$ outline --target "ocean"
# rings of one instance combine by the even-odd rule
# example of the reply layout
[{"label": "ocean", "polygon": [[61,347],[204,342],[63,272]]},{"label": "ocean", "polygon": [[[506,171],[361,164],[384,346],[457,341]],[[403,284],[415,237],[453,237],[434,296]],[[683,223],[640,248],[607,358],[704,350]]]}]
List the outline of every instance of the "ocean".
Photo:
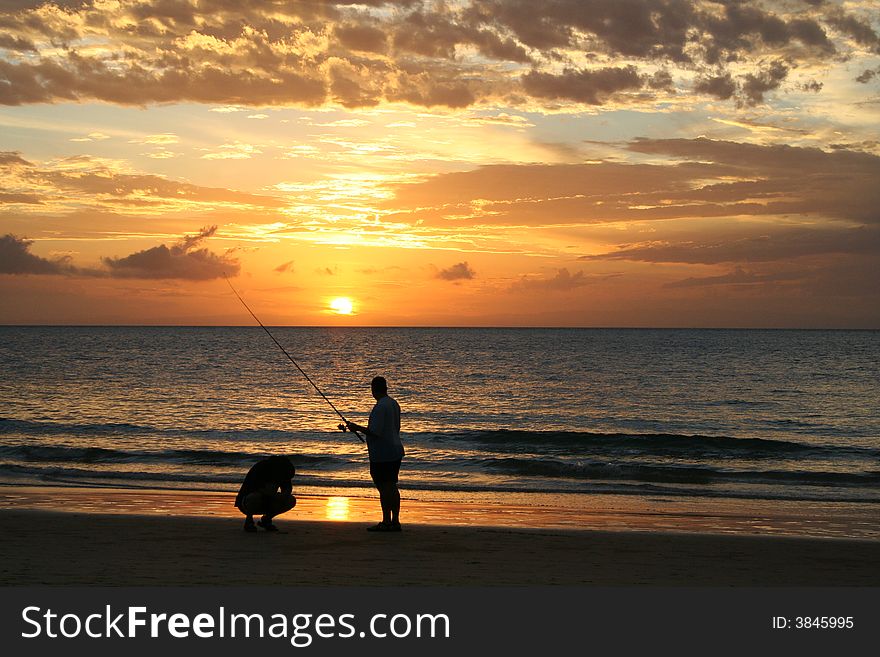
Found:
[{"label": "ocean", "polygon": [[[575,505],[590,495],[880,504],[880,335],[878,331],[402,328],[277,328],[270,330],[347,418],[363,423],[372,405],[368,381],[383,374],[402,409],[402,436],[407,453],[400,477],[404,496],[437,501],[452,497]],[[235,491],[248,467],[265,454],[288,454],[297,467],[296,490],[373,497],[366,467],[366,449],[353,435],[337,430],[339,419],[259,327],[0,327],[0,483]]]}]

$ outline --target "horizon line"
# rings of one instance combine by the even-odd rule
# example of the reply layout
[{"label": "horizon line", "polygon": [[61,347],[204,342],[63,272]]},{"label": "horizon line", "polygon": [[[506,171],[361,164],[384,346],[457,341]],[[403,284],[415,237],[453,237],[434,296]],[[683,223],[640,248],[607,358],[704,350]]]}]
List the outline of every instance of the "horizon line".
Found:
[{"label": "horizon line", "polygon": [[[880,327],[790,327],[768,326],[591,326],[583,325],[571,326],[549,325],[341,325],[319,324],[265,324],[270,328],[360,329],[423,329],[427,330],[444,329],[524,330],[667,330],[750,331],[880,331]],[[0,323],[0,328],[251,328],[260,329],[258,324],[76,324],[50,324],[22,323],[18,324]]]}]

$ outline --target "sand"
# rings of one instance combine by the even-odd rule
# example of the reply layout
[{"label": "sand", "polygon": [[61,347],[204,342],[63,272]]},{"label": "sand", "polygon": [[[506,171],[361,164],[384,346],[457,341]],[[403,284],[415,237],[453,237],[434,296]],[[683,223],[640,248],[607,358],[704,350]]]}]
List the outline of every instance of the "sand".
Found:
[{"label": "sand", "polygon": [[0,585],[200,586],[205,585],[482,585],[880,586],[880,542],[865,540],[716,534],[692,532],[575,530],[427,524],[411,521],[399,535],[366,533],[364,523],[306,519],[294,515],[277,520],[284,533],[242,533],[240,517],[231,512],[199,517],[154,514],[53,512],[37,509],[0,509],[0,531],[3,535]]}]

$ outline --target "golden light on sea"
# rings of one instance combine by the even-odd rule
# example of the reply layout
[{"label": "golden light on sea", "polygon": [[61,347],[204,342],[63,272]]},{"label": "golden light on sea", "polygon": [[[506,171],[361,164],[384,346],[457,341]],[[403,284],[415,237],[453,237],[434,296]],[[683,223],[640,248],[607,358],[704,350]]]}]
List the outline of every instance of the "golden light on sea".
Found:
[{"label": "golden light on sea", "polygon": [[331,300],[329,306],[331,311],[340,315],[351,315],[354,309],[354,305],[351,299],[347,297],[338,297]]}]

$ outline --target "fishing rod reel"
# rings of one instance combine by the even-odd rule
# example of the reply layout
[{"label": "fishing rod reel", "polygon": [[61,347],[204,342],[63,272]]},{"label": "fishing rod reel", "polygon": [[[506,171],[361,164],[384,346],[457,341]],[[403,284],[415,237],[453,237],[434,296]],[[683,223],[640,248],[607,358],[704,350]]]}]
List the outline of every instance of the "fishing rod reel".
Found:
[{"label": "fishing rod reel", "polygon": [[345,424],[341,423],[337,425],[339,430],[345,433],[349,430],[348,429]]},{"label": "fishing rod reel", "polygon": [[348,429],[346,425],[342,423],[337,425],[339,430],[345,433],[350,431],[356,435],[361,442],[365,442],[363,437],[356,431]]}]

